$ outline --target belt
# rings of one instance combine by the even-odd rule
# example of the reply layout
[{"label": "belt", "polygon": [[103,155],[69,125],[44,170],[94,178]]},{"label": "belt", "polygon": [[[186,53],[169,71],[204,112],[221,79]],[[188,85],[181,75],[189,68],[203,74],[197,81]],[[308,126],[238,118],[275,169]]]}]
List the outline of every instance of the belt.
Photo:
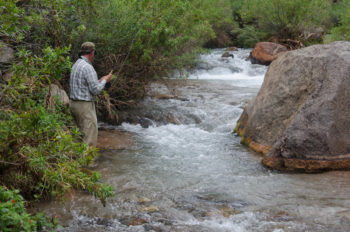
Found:
[{"label": "belt", "polygon": [[81,100],[71,99],[70,98],[71,101],[80,102],[95,102],[93,101]]}]

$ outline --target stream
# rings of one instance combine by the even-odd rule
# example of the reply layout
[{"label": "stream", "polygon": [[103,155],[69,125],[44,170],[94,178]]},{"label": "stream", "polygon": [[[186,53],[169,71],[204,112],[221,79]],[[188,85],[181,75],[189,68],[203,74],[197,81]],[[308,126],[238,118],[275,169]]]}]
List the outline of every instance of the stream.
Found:
[{"label": "stream", "polygon": [[58,217],[63,226],[59,231],[136,231],[180,231],[212,231],[216,232],[237,231],[281,232],[318,231],[350,231],[350,172],[330,172],[319,174],[291,174],[272,171],[261,166],[261,156],[240,144],[240,138],[232,132],[244,107],[257,93],[263,81],[267,66],[253,65],[244,59],[249,55],[250,50],[243,49],[233,52],[234,58],[220,58],[224,50],[216,49],[205,55],[200,55],[201,62],[196,69],[192,71],[186,81],[173,80],[177,88],[170,89],[161,84],[153,84],[150,91],[156,94],[176,94],[178,99],[160,99],[148,97],[137,107],[145,121],[149,122],[147,126],[124,123],[120,126],[100,125],[121,132],[132,139],[132,145],[124,149],[102,151],[95,168],[101,173],[105,182],[114,186],[116,191],[116,196],[108,201],[105,208],[95,197],[82,193],[75,193],[63,202],[45,202],[38,205],[39,209]]}]

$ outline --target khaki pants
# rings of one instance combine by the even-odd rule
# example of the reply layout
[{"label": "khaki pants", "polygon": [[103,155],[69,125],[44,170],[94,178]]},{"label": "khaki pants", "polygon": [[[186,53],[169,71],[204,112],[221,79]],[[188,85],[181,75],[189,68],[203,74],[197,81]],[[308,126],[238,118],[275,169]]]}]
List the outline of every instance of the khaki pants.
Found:
[{"label": "khaki pants", "polygon": [[83,136],[83,142],[91,146],[97,147],[97,138],[98,132],[97,119],[95,107],[95,102],[79,101],[70,100],[70,109],[81,132]]}]

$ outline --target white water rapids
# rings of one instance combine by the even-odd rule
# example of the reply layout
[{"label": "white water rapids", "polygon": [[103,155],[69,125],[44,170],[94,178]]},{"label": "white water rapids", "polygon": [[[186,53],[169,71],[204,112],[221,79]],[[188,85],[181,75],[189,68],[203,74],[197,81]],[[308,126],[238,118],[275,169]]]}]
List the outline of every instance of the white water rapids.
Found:
[{"label": "white water rapids", "polygon": [[[102,173],[104,181],[115,186],[116,196],[108,201],[107,206],[103,207],[99,201],[86,194],[77,194],[63,203],[52,202],[39,207],[50,214],[59,216],[65,227],[60,231],[212,231],[217,232],[272,231],[276,232],[323,231],[350,231],[350,174],[346,172],[332,172],[320,174],[288,174],[275,172],[265,169],[260,163],[261,157],[239,143],[241,139],[232,133],[244,105],[255,96],[262,83],[267,67],[258,65],[253,65],[245,60],[250,51],[241,49],[233,53],[235,58],[220,58],[223,51],[219,49],[201,57],[202,62],[190,75],[189,79],[175,90],[185,101],[174,99],[160,100],[148,98],[139,106],[144,116],[154,124],[148,128],[126,123],[112,129],[129,132],[134,140],[132,147],[122,150],[114,150],[104,151],[97,163],[97,169]],[[162,118],[172,118],[177,124],[163,123]],[[166,88],[155,84],[152,90],[162,92]]]}]

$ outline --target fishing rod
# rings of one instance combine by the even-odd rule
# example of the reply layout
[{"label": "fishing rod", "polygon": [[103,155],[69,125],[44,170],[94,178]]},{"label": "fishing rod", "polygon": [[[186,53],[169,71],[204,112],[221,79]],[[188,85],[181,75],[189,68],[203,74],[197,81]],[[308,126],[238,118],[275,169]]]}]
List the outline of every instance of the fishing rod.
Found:
[{"label": "fishing rod", "polygon": [[[157,4],[158,2],[159,4],[159,0],[157,0],[153,5],[149,13],[146,15],[138,29],[133,37],[133,38],[129,46],[128,52],[119,69],[116,75],[112,74],[114,75],[114,79],[113,77],[111,84],[112,87],[114,83],[117,79],[117,78],[122,70],[127,60],[128,59],[131,52],[131,48],[137,36],[143,27],[145,23],[150,17],[154,10]],[[115,72],[112,69],[113,73]]]}]

